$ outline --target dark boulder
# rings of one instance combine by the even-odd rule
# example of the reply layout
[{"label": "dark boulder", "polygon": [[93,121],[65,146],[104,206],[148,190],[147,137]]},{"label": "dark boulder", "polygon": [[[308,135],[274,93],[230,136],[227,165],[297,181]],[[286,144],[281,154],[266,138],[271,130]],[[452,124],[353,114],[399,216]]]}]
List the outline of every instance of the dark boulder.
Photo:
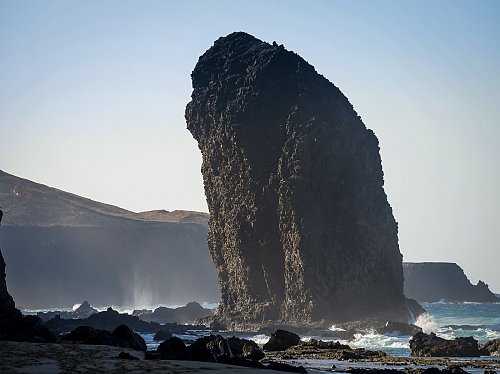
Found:
[{"label": "dark boulder", "polygon": [[405,321],[423,311],[420,306],[408,303],[403,292],[402,258],[398,244],[398,228],[384,190],[384,182],[377,136],[367,128],[342,92],[299,56],[277,44],[269,44],[243,32],[236,32],[219,39],[200,57],[192,74],[193,92],[185,113],[188,129],[197,141],[203,157],[202,171],[209,212],[208,246],[218,272],[222,295],[218,313],[228,327],[244,328],[245,324],[280,320],[289,323],[353,320],[376,316],[388,320]]},{"label": "dark boulder", "polygon": [[411,324],[399,322],[387,322],[385,326],[377,330],[378,334],[388,335],[409,336],[413,336],[418,333],[423,331],[421,327]]},{"label": "dark boulder", "polygon": [[122,343],[121,347],[128,348],[145,352],[147,348],[146,344],[143,338],[138,334],[132,331],[128,326],[124,325],[120,325],[112,332],[112,336]]},{"label": "dark boulder", "polygon": [[174,336],[168,339],[163,342],[158,346],[156,351],[159,355],[161,359],[176,360],[189,360],[189,352],[184,342],[179,338]]},{"label": "dark boulder", "polygon": [[154,341],[164,341],[172,337],[172,333],[168,330],[160,330],[156,332],[153,338]]},{"label": "dark boulder", "polygon": [[300,337],[296,334],[283,330],[276,330],[271,336],[268,342],[264,344],[263,349],[267,351],[283,351],[290,347],[291,347],[300,343]]},{"label": "dark boulder", "polygon": [[264,354],[260,348],[254,341],[240,338],[232,336],[234,337],[227,338],[228,343],[230,348],[233,355],[241,357],[245,359],[254,360],[259,360],[264,358]]},{"label": "dark boulder", "polygon": [[419,331],[410,341],[411,356],[430,357],[478,357],[484,355],[485,351],[480,348],[478,342],[472,337],[460,337],[453,340],[448,340],[438,337],[434,333],[428,334]]},{"label": "dark boulder", "polygon": [[482,344],[482,348],[485,352],[486,351],[492,356],[500,356],[500,338],[499,338],[489,341],[483,345]]},{"label": "dark boulder", "polygon": [[98,345],[106,345],[115,346],[123,348],[128,348],[145,352],[147,349],[145,342],[140,335],[137,334],[124,325],[119,326],[112,332],[105,330],[97,329],[87,326],[81,326],[61,338],[62,341],[78,342],[83,344]]}]

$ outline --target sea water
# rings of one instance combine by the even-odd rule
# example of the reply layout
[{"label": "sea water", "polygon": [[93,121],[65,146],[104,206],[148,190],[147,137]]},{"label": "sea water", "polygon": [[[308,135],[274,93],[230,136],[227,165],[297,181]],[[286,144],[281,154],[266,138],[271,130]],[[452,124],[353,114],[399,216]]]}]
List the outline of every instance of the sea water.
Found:
[{"label": "sea water", "polygon": [[[419,318],[415,323],[421,327],[426,333],[434,332],[438,336],[448,339],[453,339],[457,337],[472,336],[482,344],[490,340],[500,337],[500,303],[454,303],[441,302],[437,303],[420,303],[428,313]],[[356,334],[352,340],[341,340],[340,342],[355,348],[363,348],[383,351],[390,355],[397,356],[410,356],[409,342],[412,336],[389,336],[379,334],[370,329]],[[254,340],[257,344],[262,345],[267,342],[270,336],[248,332],[249,333],[222,333],[223,336],[231,336],[235,335],[242,338]],[[198,337],[213,333],[205,330],[195,330],[177,336],[185,340],[194,340]],[[149,349],[156,349],[159,343],[152,340],[155,334],[145,334],[144,337]],[[318,336],[302,336],[303,340],[313,339],[330,340]],[[338,327],[332,326],[331,330],[335,331]]]}]

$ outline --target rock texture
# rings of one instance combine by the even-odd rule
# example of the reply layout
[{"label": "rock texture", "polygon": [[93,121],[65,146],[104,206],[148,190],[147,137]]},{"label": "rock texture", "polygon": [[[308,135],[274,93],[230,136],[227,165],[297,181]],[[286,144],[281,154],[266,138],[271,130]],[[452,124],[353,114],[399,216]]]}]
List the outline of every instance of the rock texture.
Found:
[{"label": "rock texture", "polygon": [[200,58],[192,74],[193,94],[186,110],[187,127],[197,141],[203,157],[202,171],[207,201],[210,212],[208,245],[217,269],[222,295],[219,313],[228,322],[259,322],[274,320],[305,322],[322,320],[344,320],[377,316],[406,322],[410,315],[403,291],[402,257],[398,248],[397,225],[383,188],[383,175],[377,137],[364,124],[342,92],[298,55],[275,43],[271,45],[239,31],[219,39]]},{"label": "rock texture", "polygon": [[476,285],[471,284],[461,267],[455,263],[422,262],[424,263],[404,263],[403,266],[405,282],[404,289],[407,296],[422,302],[435,302],[443,300],[451,302],[499,302],[500,298],[497,297],[489,290],[488,285],[481,281]]}]

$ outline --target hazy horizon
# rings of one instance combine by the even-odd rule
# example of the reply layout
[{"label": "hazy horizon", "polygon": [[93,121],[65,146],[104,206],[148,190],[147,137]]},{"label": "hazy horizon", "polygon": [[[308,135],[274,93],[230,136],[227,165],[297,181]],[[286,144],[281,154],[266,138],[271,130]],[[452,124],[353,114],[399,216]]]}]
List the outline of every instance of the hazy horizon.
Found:
[{"label": "hazy horizon", "polygon": [[0,168],[8,173],[101,202],[136,211],[160,209],[207,211],[200,168],[202,158],[195,142],[187,130],[183,112],[191,93],[191,72],[199,58],[217,39],[234,31],[244,31],[272,44],[273,40],[302,56],[346,95],[368,128],[373,129],[380,142],[386,192],[399,226],[400,250],[408,262],[439,261],[459,263],[474,284],[481,278],[495,292],[500,292],[499,262],[500,222],[496,214],[500,209],[500,146],[500,107],[500,3],[493,1],[426,1],[397,3],[390,1],[319,1],[306,5],[298,1],[213,2],[135,1],[0,1],[0,140]]}]

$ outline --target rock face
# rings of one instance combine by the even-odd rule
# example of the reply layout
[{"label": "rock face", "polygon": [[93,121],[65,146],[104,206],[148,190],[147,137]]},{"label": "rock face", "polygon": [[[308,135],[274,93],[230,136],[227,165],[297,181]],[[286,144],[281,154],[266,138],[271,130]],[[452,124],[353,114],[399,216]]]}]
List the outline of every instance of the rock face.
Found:
[{"label": "rock face", "polygon": [[203,157],[202,171],[207,201],[210,212],[208,245],[217,269],[222,295],[219,312],[226,321],[259,322],[270,320],[305,322],[321,320],[346,320],[377,316],[406,322],[410,315],[403,291],[402,257],[398,248],[397,225],[383,188],[383,175],[377,137],[363,123],[341,91],[298,55],[280,46],[263,42],[247,34],[238,32],[219,39],[200,58],[192,74],[193,94],[186,110],[187,127],[197,141]]},{"label": "rock face", "polygon": [[480,280],[477,285],[472,285],[461,267],[455,263],[442,263],[425,262],[421,263],[404,263],[403,266],[405,282],[404,285],[405,294],[409,297],[422,302],[436,302],[441,300],[445,300],[451,302],[498,302],[500,299],[493,294],[485,283]]}]

